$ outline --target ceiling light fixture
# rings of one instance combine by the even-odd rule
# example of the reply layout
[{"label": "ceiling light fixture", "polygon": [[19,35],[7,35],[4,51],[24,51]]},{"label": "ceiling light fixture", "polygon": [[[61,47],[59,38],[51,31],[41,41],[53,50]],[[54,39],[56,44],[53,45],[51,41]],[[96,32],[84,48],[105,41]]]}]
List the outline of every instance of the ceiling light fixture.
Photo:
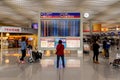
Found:
[{"label": "ceiling light fixture", "polygon": [[84,17],[87,18],[89,17],[89,13],[84,13]]},{"label": "ceiling light fixture", "polygon": [[9,36],[11,35],[8,33],[6,33],[7,38]]}]

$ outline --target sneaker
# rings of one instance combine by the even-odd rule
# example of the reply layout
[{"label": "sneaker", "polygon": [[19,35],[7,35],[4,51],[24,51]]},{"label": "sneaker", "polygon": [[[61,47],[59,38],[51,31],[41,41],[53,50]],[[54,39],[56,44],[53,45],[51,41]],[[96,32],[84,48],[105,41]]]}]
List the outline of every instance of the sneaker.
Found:
[{"label": "sneaker", "polygon": [[18,63],[21,63],[23,61],[19,60],[18,59]]},{"label": "sneaker", "polygon": [[23,63],[25,63],[25,61],[20,62]]}]

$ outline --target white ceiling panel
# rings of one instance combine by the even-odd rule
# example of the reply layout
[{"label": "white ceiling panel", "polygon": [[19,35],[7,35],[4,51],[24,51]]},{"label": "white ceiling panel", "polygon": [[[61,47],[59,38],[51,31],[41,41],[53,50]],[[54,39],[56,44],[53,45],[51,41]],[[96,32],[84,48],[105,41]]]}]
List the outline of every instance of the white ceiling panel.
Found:
[{"label": "white ceiling panel", "polygon": [[59,12],[67,11],[72,12],[81,12],[83,13],[88,12],[90,15],[90,17],[84,20],[85,21],[90,21],[95,23],[101,23],[105,24],[106,23],[119,25],[120,23],[120,0],[0,0],[0,21],[1,25],[2,23],[10,25],[11,23],[11,25],[27,27],[31,22],[38,22],[38,13],[39,11],[56,12],[58,11]]},{"label": "white ceiling panel", "polygon": [[112,4],[120,0],[87,0],[83,3],[89,6],[107,6]]}]

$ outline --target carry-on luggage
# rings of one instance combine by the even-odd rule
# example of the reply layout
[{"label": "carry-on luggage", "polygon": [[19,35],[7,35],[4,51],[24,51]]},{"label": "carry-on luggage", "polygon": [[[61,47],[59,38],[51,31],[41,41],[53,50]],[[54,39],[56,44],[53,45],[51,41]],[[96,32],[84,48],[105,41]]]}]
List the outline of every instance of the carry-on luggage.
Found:
[{"label": "carry-on luggage", "polygon": [[31,62],[35,62],[41,59],[42,59],[42,53],[37,51],[32,51],[32,54],[31,52],[29,59],[28,57],[28,62],[33,63]]}]

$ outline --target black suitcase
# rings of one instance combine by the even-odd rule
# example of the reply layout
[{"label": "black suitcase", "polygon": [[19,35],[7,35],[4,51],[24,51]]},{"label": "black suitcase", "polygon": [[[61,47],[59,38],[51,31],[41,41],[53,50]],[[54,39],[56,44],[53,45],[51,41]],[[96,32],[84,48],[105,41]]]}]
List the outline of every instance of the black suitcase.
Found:
[{"label": "black suitcase", "polygon": [[42,53],[37,51],[36,53],[36,51],[32,51],[32,57],[28,58],[28,62],[33,63],[31,62],[35,62],[41,59],[42,59]]}]

